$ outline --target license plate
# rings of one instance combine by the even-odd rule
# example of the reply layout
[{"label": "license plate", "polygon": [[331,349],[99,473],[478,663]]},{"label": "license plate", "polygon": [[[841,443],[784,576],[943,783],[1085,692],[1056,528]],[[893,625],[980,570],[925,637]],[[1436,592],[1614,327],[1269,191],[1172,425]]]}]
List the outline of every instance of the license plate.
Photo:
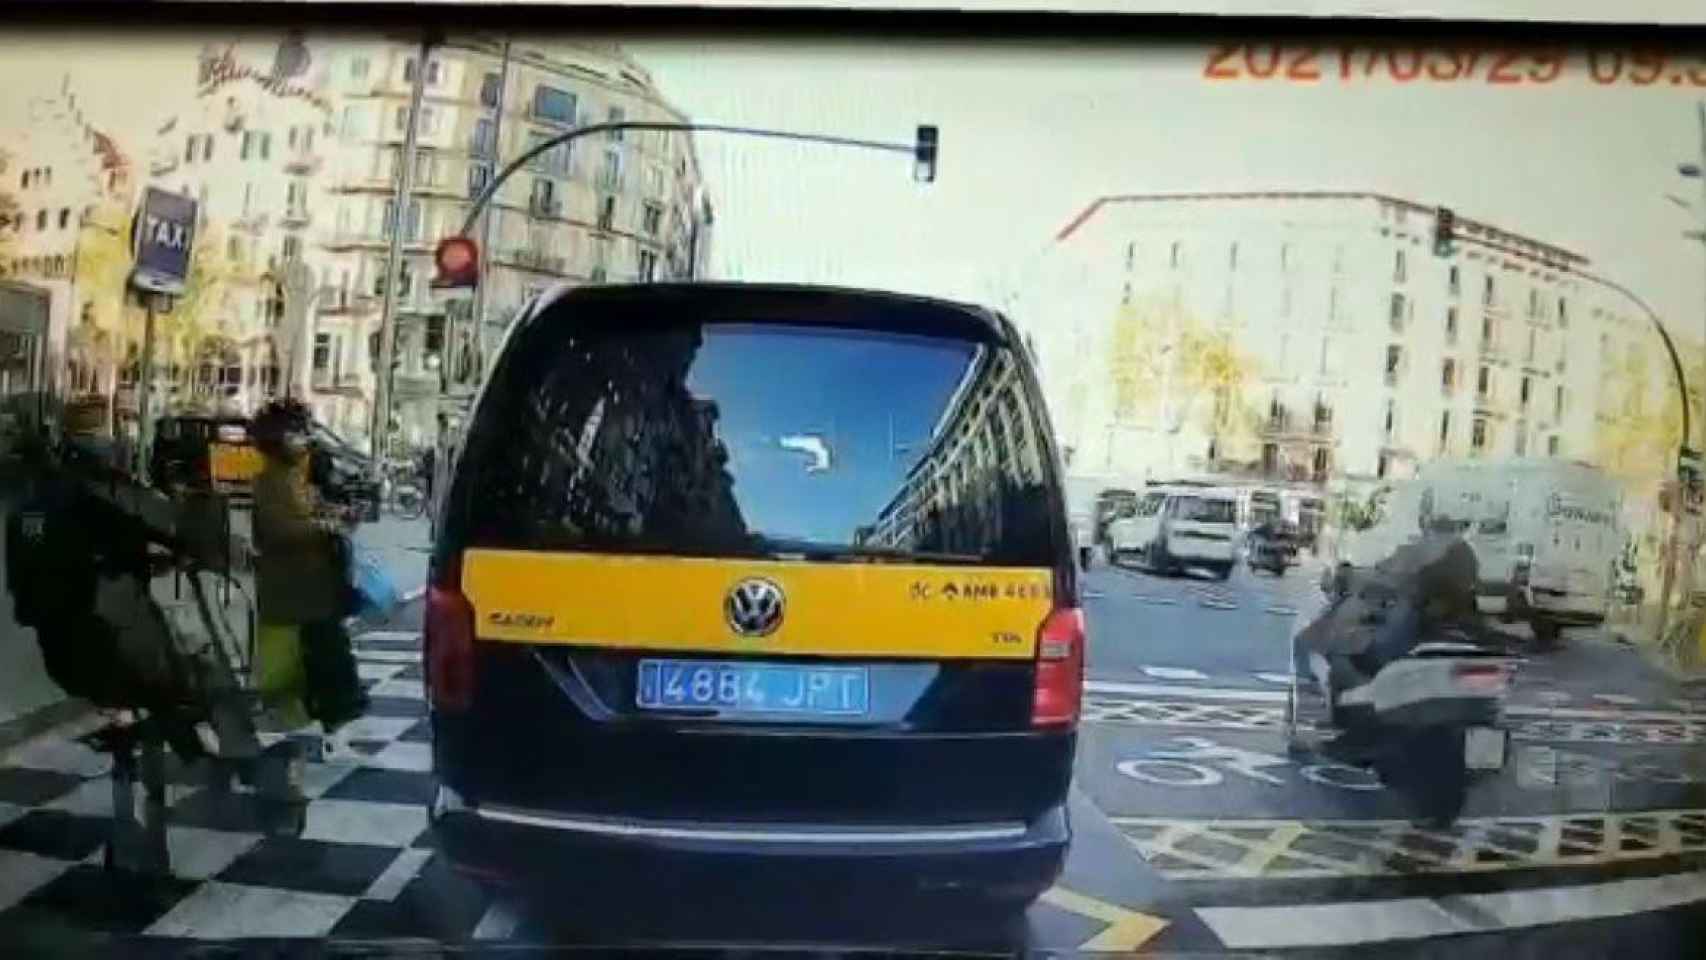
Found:
[{"label": "license plate", "polygon": [[1470,727],[1465,734],[1465,765],[1471,770],[1498,770],[1504,767],[1508,735],[1507,731],[1485,727]]},{"label": "license plate", "polygon": [[749,713],[860,716],[869,711],[869,676],[865,667],[823,667],[768,663],[643,659],[637,667],[636,702],[641,709],[668,710],[718,710]]}]

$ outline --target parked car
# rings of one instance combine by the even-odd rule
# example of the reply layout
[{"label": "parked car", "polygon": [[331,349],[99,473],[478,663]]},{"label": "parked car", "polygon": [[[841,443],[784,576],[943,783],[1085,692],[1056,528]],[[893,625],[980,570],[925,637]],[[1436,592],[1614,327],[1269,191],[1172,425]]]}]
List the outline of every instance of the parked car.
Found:
[{"label": "parked car", "polygon": [[1236,502],[1232,494],[1204,487],[1150,489],[1137,503],[1131,515],[1109,524],[1110,553],[1115,560],[1140,556],[1144,564],[1156,572],[1167,573],[1194,566],[1206,569],[1222,580],[1228,578],[1236,563]]},{"label": "parked car", "polygon": [[[1032,366],[1008,320],[976,307],[875,292],[764,285],[656,285],[559,288],[542,296],[516,322],[473,413],[440,510],[426,601],[424,654],[437,791],[429,811],[449,862],[494,884],[549,886],[566,870],[601,883],[623,869],[727,883],[731,867],[766,867],[789,876],[870,878],[892,897],[970,894],[1018,910],[1056,881],[1070,838],[1066,809],[1081,694],[1085,631],[1054,443]],[[1003,465],[963,484],[967,436],[1007,436]],[[895,434],[929,437],[910,457],[891,456]]]}]

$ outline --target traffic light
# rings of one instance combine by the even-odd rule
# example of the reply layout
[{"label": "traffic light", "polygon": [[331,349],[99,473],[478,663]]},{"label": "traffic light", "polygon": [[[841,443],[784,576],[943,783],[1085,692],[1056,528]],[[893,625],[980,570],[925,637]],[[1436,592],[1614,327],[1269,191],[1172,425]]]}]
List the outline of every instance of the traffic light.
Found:
[{"label": "traffic light", "polygon": [[1455,216],[1453,211],[1447,207],[1441,206],[1436,208],[1434,236],[1434,252],[1436,256],[1449,256],[1453,251],[1453,246],[1455,231]]},{"label": "traffic light", "polygon": [[440,240],[435,253],[436,274],[431,283],[432,287],[440,289],[453,288],[472,288],[478,285],[479,257],[477,245],[471,238],[459,235],[453,235]]},{"label": "traffic light", "polygon": [[922,183],[933,183],[936,177],[938,149],[938,128],[934,125],[919,125],[917,129],[914,152],[915,156],[914,179]]}]

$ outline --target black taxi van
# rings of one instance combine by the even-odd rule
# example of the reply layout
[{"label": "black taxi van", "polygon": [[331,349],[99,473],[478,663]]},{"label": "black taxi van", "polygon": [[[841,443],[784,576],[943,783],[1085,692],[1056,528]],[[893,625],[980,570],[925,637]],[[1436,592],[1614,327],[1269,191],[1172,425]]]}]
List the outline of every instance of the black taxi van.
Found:
[{"label": "black taxi van", "polygon": [[1054,443],[1028,354],[1008,320],[976,307],[891,294],[807,287],[695,284],[587,287],[544,294],[513,327],[473,412],[440,513],[426,602],[424,649],[437,787],[430,811],[442,849],[459,869],[498,883],[607,862],[766,863],[891,871],[902,889],[967,891],[1008,904],[1028,903],[1056,879],[1070,838],[1066,812],[1086,642]]}]

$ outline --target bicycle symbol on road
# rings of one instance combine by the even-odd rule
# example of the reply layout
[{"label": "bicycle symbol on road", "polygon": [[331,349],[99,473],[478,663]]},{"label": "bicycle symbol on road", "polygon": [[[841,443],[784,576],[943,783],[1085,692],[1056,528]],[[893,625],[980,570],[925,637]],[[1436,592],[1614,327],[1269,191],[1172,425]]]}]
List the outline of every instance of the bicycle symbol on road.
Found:
[{"label": "bicycle symbol on road", "polygon": [[1348,765],[1330,762],[1300,764],[1288,757],[1226,746],[1208,738],[1196,737],[1174,738],[1178,749],[1152,751],[1147,757],[1119,762],[1115,766],[1121,774],[1146,783],[1171,787],[1211,787],[1224,783],[1226,771],[1273,786],[1286,786],[1288,781],[1270,770],[1282,770],[1296,765],[1299,776],[1315,784],[1353,791],[1376,791],[1384,788],[1372,772]]}]

